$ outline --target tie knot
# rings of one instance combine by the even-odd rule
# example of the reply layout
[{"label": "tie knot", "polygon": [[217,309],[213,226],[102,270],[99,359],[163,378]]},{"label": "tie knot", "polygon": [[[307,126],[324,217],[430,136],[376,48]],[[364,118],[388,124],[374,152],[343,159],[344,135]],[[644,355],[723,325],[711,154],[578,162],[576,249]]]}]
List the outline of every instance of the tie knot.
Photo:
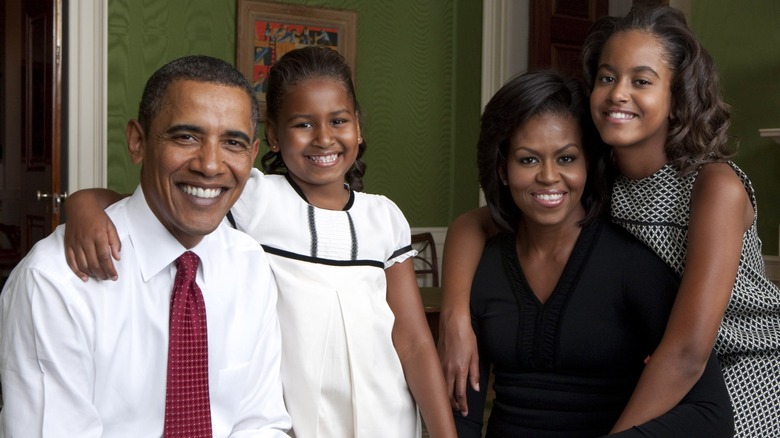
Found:
[{"label": "tie knot", "polygon": [[195,253],[190,251],[185,251],[177,260],[177,270],[182,272],[184,274],[184,278],[189,281],[193,280],[196,276],[197,269],[199,264],[199,258]]}]

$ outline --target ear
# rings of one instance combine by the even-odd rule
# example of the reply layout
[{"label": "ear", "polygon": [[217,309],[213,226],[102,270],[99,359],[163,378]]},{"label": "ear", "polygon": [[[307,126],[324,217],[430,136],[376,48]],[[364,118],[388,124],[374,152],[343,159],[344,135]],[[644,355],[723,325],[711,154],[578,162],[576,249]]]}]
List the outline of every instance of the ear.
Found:
[{"label": "ear", "polygon": [[251,150],[252,158],[252,163],[254,163],[256,159],[259,149],[260,140],[256,138],[252,143],[252,152]]},{"label": "ear", "polygon": [[137,165],[142,162],[144,150],[145,136],[142,128],[137,119],[131,119],[128,123],[126,129],[126,138],[128,146],[128,149],[132,163]]},{"label": "ear", "polygon": [[502,185],[507,186],[508,184],[508,180],[507,175],[506,168],[505,164],[498,166],[498,172],[499,178],[502,184]]}]

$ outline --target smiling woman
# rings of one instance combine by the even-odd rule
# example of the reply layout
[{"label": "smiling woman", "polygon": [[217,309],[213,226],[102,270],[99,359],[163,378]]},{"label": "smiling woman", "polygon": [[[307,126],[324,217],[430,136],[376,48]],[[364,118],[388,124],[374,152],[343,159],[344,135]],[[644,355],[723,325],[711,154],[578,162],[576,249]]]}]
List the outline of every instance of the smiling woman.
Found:
[{"label": "smiling woman", "polygon": [[565,222],[578,223],[585,217],[585,209],[580,201],[584,190],[586,178],[586,162],[582,145],[582,134],[577,120],[573,117],[554,114],[540,114],[524,122],[510,139],[505,169],[506,181],[515,204],[523,213],[521,224],[557,225]]}]

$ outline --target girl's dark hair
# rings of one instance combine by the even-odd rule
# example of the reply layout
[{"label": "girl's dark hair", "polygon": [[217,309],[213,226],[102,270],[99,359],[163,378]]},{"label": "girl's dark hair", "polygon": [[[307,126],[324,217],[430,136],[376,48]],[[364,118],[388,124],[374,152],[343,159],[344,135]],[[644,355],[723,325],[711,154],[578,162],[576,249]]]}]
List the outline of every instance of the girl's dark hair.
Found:
[{"label": "girl's dark hair", "polygon": [[587,211],[582,223],[590,223],[606,212],[613,174],[612,168],[607,158],[609,148],[603,143],[595,130],[582,84],[553,71],[543,70],[526,73],[512,78],[495,93],[486,106],[482,115],[478,145],[478,157],[479,179],[492,218],[501,229],[511,231],[516,229],[522,214],[513,199],[509,187],[502,184],[501,173],[506,169],[510,140],[517,130],[530,119],[546,115],[559,115],[573,118],[581,126],[583,151],[587,161],[588,175],[581,201]]},{"label": "girl's dark hair", "polygon": [[682,174],[690,173],[704,163],[729,159],[735,153],[729,149],[730,106],[723,101],[716,68],[710,55],[687,25],[684,15],[679,10],[669,7],[634,7],[623,17],[602,17],[595,22],[586,38],[583,48],[584,76],[591,90],[594,86],[602,51],[609,38],[618,33],[635,30],[651,33],[663,48],[665,65],[673,72],[671,84],[672,105],[665,151],[668,161]]},{"label": "girl's dark hair", "polygon": [[169,62],[153,73],[146,83],[139,106],[138,115],[138,120],[145,133],[149,132],[151,122],[156,116],[162,107],[165,101],[167,89],[171,83],[177,80],[187,80],[210,83],[243,89],[250,98],[252,121],[252,134],[254,139],[259,118],[259,105],[252,87],[242,73],[233,66],[225,61],[205,55],[193,55],[179,58]]},{"label": "girl's dark hair", "polygon": [[[326,78],[341,82],[351,101],[358,116],[358,123],[362,124],[362,117],[353,84],[350,68],[343,57],[336,51],[326,47],[318,46],[306,46],[288,52],[271,67],[268,78],[268,87],[266,93],[266,120],[276,121],[286,96],[289,89],[307,80],[321,78]],[[357,158],[345,176],[345,180],[353,190],[360,191],[364,188],[362,178],[365,174],[366,165],[361,159],[367,147],[364,139],[358,146]],[[269,151],[262,157],[261,161],[264,172],[268,174],[287,174],[287,169],[280,152]],[[268,141],[266,129],[266,143]]]}]

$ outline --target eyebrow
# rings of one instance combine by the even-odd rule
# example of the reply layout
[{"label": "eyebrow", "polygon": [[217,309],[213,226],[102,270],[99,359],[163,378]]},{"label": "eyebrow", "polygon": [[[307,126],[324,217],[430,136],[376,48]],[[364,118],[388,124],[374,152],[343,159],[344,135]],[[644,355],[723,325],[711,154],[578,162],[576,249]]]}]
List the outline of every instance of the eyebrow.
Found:
[{"label": "eyebrow", "polygon": [[251,140],[249,136],[245,133],[241,131],[233,130],[226,130],[226,135],[231,138],[237,138],[245,141],[246,142],[251,143]]},{"label": "eyebrow", "polygon": [[[177,132],[191,132],[199,134],[204,134],[205,130],[197,125],[183,124],[174,125],[165,131],[167,135],[168,134],[173,134]],[[239,130],[228,130],[222,135],[231,138],[237,138],[243,140],[247,142],[251,142],[250,137],[245,133]]]},{"label": "eyebrow", "polygon": [[[640,65],[629,70],[633,73],[640,73],[645,72],[650,73],[654,76],[660,78],[659,74],[652,68],[648,66]],[[617,71],[614,67],[608,64],[602,64],[598,66],[598,69],[606,69],[612,72]]]},{"label": "eyebrow", "polygon": [[[554,154],[558,154],[562,153],[568,149],[572,147],[579,147],[580,151],[582,148],[579,144],[575,143],[569,143],[555,150]],[[538,151],[530,147],[523,146],[519,146],[515,151],[524,150],[531,153],[538,154]]]}]

